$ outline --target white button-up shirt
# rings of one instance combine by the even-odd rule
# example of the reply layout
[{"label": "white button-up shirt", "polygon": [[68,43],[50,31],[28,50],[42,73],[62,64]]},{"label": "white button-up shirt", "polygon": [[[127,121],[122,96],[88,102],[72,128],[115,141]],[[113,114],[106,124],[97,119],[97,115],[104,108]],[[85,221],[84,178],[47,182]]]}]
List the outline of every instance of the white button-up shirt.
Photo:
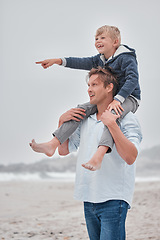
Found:
[{"label": "white button-up shirt", "polygon": [[[102,162],[101,169],[96,171],[90,171],[82,167],[81,164],[88,162],[96,151],[102,134],[103,132],[104,126],[102,122],[97,120],[96,114],[89,116],[86,120],[83,120],[79,127],[72,135],[69,139],[69,151],[71,152],[75,151],[79,148],[76,171],[76,176],[74,197],[78,200],[96,203],[104,202],[110,200],[124,200],[131,206],[133,196],[135,179],[135,164],[129,165],[120,157],[114,144],[112,152],[105,155]],[[121,130],[126,137],[134,144],[139,152],[139,147],[142,137],[140,126],[136,118],[135,114],[129,112],[121,122],[120,126]]]}]

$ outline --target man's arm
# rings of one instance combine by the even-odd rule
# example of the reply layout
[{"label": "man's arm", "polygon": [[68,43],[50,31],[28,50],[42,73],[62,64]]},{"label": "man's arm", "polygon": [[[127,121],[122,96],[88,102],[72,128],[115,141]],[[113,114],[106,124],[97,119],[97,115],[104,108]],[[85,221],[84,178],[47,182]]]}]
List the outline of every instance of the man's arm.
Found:
[{"label": "man's arm", "polygon": [[116,122],[116,120],[118,117],[118,115],[115,115],[110,112],[107,110],[102,114],[101,118],[102,122],[107,126],[114,140],[117,151],[121,157],[128,165],[132,165],[136,159],[138,152],[134,144],[124,135],[119,127]]}]

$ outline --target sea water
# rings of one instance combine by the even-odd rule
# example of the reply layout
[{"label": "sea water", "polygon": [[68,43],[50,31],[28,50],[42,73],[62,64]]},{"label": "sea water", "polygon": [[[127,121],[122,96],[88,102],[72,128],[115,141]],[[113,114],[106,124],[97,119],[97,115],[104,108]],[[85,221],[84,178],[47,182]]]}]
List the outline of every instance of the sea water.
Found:
[{"label": "sea water", "polygon": [[[38,173],[0,173],[0,180],[1,182],[8,181],[48,181],[65,182],[74,182],[75,178],[75,173],[73,172],[46,172],[42,173],[36,172]],[[136,177],[135,181],[138,182],[151,182],[160,181],[160,177]]]},{"label": "sea water", "polygon": [[75,179],[75,173],[71,172],[50,172],[40,173],[36,172],[38,173],[5,173],[0,173],[0,181],[58,181],[73,182]]}]

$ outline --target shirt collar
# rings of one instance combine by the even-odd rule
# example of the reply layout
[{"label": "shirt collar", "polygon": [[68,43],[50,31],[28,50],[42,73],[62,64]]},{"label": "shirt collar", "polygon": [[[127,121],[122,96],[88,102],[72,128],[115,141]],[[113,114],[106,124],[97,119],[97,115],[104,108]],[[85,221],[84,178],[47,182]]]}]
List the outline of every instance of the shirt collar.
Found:
[{"label": "shirt collar", "polygon": [[97,113],[94,114],[89,116],[91,118],[97,122],[97,123],[100,122],[101,122],[101,120],[97,120]]}]

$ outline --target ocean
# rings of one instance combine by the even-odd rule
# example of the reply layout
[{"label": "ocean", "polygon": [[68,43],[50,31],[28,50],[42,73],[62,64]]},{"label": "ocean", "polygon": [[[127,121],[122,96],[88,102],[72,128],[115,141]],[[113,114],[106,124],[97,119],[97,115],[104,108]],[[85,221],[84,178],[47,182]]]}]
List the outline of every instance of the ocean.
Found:
[{"label": "ocean", "polygon": [[42,173],[36,172],[38,173],[0,173],[0,181],[47,181],[70,182],[74,182],[75,178],[75,173],[69,172],[50,172]]},{"label": "ocean", "polygon": [[[11,181],[45,181],[62,182],[74,182],[75,180],[75,173],[71,172],[48,172],[42,173],[36,172],[38,173],[0,173],[0,182]],[[138,182],[151,182],[160,181],[160,177],[136,177],[135,181]]]}]

